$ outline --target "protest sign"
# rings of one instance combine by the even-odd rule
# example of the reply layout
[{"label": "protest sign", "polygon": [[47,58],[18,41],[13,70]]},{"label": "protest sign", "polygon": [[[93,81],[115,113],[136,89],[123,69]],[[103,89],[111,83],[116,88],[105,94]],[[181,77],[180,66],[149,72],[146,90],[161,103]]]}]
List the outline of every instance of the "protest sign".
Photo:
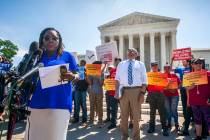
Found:
[{"label": "protest sign", "polygon": [[86,59],[86,64],[92,64],[95,60],[96,62],[96,57],[95,52],[90,50],[86,50],[85,61]]},{"label": "protest sign", "polygon": [[108,78],[104,80],[105,89],[108,90],[115,90],[115,88],[116,80],[113,78]]},{"label": "protest sign", "polygon": [[113,42],[106,43],[96,47],[96,49],[97,59],[103,62],[108,62],[110,65],[110,63],[114,63],[114,59],[119,56],[118,55],[117,45],[115,41]]},{"label": "protest sign", "polygon": [[101,65],[99,64],[86,64],[86,74],[89,75],[101,76]]},{"label": "protest sign", "polygon": [[181,60],[188,60],[192,59],[192,57],[191,48],[180,48],[182,49],[177,49],[173,50],[173,59],[174,61]]},{"label": "protest sign", "polygon": [[167,78],[167,79],[169,83],[167,87],[169,89],[178,89],[178,83],[177,78],[173,77],[171,78]]},{"label": "protest sign", "polygon": [[148,85],[154,85],[161,86],[165,87],[166,86],[168,82],[167,79],[167,75],[159,72],[149,72],[147,73]]},{"label": "protest sign", "polygon": [[183,79],[183,85],[184,87],[188,86],[197,85],[208,84],[207,73],[207,71],[198,71],[196,72],[192,72],[184,74]]}]

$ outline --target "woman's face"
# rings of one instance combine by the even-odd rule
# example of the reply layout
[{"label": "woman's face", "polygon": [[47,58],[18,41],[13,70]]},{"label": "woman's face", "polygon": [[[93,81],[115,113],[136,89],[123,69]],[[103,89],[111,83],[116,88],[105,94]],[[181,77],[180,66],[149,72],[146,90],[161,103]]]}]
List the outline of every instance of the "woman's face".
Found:
[{"label": "woman's face", "polygon": [[44,35],[43,39],[43,43],[44,47],[48,50],[47,51],[53,52],[51,51],[56,51],[58,49],[59,41],[59,37],[56,31],[52,30],[48,30]]}]

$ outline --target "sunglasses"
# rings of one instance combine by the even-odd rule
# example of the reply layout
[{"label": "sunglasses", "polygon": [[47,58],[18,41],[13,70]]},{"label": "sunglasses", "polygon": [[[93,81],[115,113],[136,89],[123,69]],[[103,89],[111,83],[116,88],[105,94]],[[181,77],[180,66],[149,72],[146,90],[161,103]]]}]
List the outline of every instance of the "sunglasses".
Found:
[{"label": "sunglasses", "polygon": [[202,62],[196,62],[193,64],[202,64]]},{"label": "sunglasses", "polygon": [[44,39],[46,41],[50,41],[50,40],[54,41],[58,41],[60,39],[56,37],[45,36]]}]

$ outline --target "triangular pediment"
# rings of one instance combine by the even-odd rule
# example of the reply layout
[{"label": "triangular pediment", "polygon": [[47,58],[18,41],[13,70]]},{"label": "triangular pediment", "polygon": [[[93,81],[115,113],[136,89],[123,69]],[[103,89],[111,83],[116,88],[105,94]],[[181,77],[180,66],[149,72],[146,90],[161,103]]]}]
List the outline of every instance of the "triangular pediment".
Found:
[{"label": "triangular pediment", "polygon": [[130,14],[129,14],[113,21],[107,23],[103,25],[99,26],[99,29],[108,27],[119,26],[127,26],[131,25],[146,24],[153,23],[164,22],[175,21],[179,20],[179,19],[168,17],[161,16],[149,14],[137,12],[135,12]]}]

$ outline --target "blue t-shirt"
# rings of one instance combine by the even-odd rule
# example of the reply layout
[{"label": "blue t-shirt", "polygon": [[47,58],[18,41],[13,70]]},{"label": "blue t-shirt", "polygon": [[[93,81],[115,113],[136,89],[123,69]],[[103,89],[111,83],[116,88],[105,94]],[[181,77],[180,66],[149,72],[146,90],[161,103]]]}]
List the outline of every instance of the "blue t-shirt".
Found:
[{"label": "blue t-shirt", "polygon": [[[71,113],[72,107],[72,95],[71,82],[69,82],[66,84],[59,85],[57,86],[44,89],[42,89],[40,80],[39,80],[36,86],[36,88],[33,94],[31,101],[30,100],[29,105],[31,108],[44,109],[50,108],[53,109],[69,109]],[[40,62],[44,63],[44,67],[46,67],[56,65],[65,64],[69,63],[69,70],[72,71],[77,71],[77,67],[75,59],[71,53],[64,51],[61,56],[57,57],[56,53],[50,58],[49,59],[46,53],[43,53],[42,57]]]}]

